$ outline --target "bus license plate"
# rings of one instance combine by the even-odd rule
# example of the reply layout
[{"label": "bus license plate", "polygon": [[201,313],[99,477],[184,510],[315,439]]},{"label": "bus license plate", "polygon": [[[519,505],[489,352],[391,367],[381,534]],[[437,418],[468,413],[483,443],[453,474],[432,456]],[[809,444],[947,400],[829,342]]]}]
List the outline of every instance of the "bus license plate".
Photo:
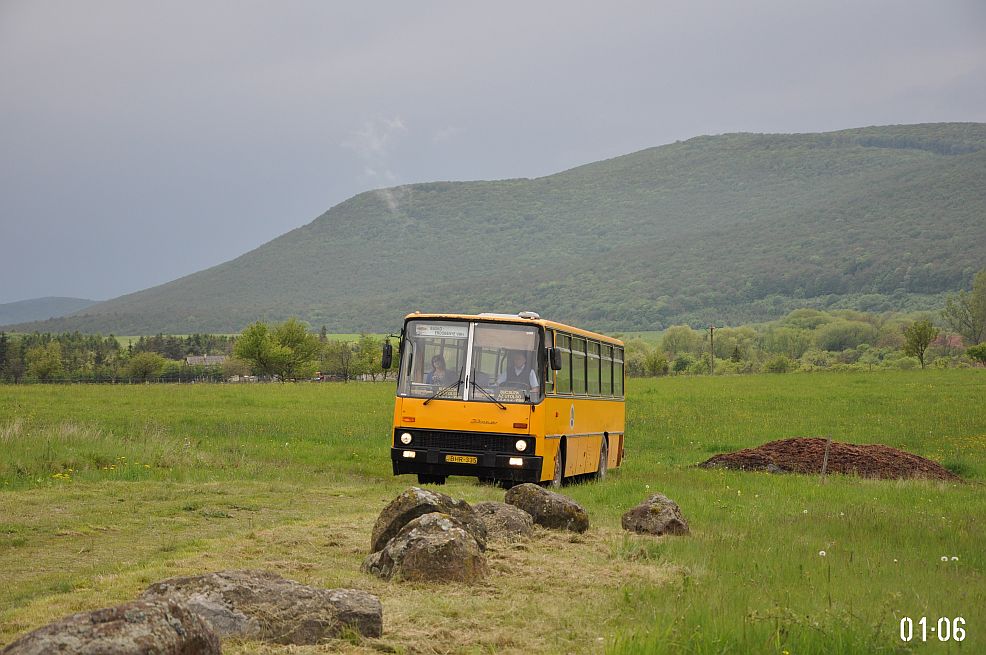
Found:
[{"label": "bus license plate", "polygon": [[474,456],[450,455],[445,455],[445,461],[449,463],[477,464],[478,464],[478,457]]}]

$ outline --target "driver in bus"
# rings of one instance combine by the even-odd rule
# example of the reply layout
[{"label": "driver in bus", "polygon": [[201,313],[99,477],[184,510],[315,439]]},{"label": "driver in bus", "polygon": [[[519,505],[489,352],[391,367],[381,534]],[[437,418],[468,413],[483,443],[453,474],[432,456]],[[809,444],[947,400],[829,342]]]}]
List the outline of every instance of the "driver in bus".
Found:
[{"label": "driver in bus", "polygon": [[530,390],[533,396],[537,396],[539,389],[539,384],[537,376],[534,370],[528,363],[528,359],[526,353],[522,351],[514,351],[508,364],[506,371],[499,376],[498,385],[511,384]]},{"label": "driver in bus", "polygon": [[446,368],[446,363],[443,355],[434,355],[431,360],[432,370],[426,374],[426,383],[430,384],[439,385],[449,384],[453,381],[452,376]]}]

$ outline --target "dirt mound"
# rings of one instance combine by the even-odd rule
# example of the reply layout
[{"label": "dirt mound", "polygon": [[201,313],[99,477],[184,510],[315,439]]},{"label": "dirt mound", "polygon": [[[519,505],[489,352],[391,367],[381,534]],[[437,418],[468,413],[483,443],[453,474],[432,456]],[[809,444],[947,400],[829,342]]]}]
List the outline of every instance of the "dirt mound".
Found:
[{"label": "dirt mound", "polygon": [[[916,478],[955,481],[962,479],[931,460],[881,444],[859,445],[832,441],[826,470],[831,473],[854,474],[863,477],[887,479]],[[718,468],[811,474],[821,472],[827,439],[819,438],[791,438],[767,443],[755,448],[716,455],[698,465],[703,468]]]}]

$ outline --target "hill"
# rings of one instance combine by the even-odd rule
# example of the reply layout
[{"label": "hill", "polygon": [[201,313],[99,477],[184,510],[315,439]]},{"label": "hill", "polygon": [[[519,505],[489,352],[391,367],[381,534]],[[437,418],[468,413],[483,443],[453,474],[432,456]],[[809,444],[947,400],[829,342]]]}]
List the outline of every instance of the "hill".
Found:
[{"label": "hill", "polygon": [[98,301],[86,299],[63,297],[45,297],[0,304],[0,325],[36,321],[41,321],[74,313],[95,305]]},{"label": "hill", "polygon": [[955,123],[860,128],[830,133],[791,135],[739,134],[697,137],[534,179],[413,184],[362,193],[330,209],[315,220],[233,260],[167,284],[95,305],[69,317],[23,325],[19,329],[100,331],[133,334],[156,332],[237,331],[255,319],[275,320],[294,315],[337,332],[394,330],[403,314],[411,310],[510,311],[533,309],[553,318],[603,330],[656,329],[680,322],[723,324],[774,318],[797,306],[915,309],[937,307],[944,293],[968,286],[974,272],[986,265],[986,124]]}]

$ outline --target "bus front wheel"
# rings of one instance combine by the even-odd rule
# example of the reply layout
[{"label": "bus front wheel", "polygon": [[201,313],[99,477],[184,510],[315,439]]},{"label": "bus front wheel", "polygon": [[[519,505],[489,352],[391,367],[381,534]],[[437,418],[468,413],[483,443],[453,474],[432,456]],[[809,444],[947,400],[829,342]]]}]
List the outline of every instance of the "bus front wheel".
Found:
[{"label": "bus front wheel", "polygon": [[446,476],[440,475],[418,474],[417,478],[419,484],[429,484],[444,485],[446,482]]}]

